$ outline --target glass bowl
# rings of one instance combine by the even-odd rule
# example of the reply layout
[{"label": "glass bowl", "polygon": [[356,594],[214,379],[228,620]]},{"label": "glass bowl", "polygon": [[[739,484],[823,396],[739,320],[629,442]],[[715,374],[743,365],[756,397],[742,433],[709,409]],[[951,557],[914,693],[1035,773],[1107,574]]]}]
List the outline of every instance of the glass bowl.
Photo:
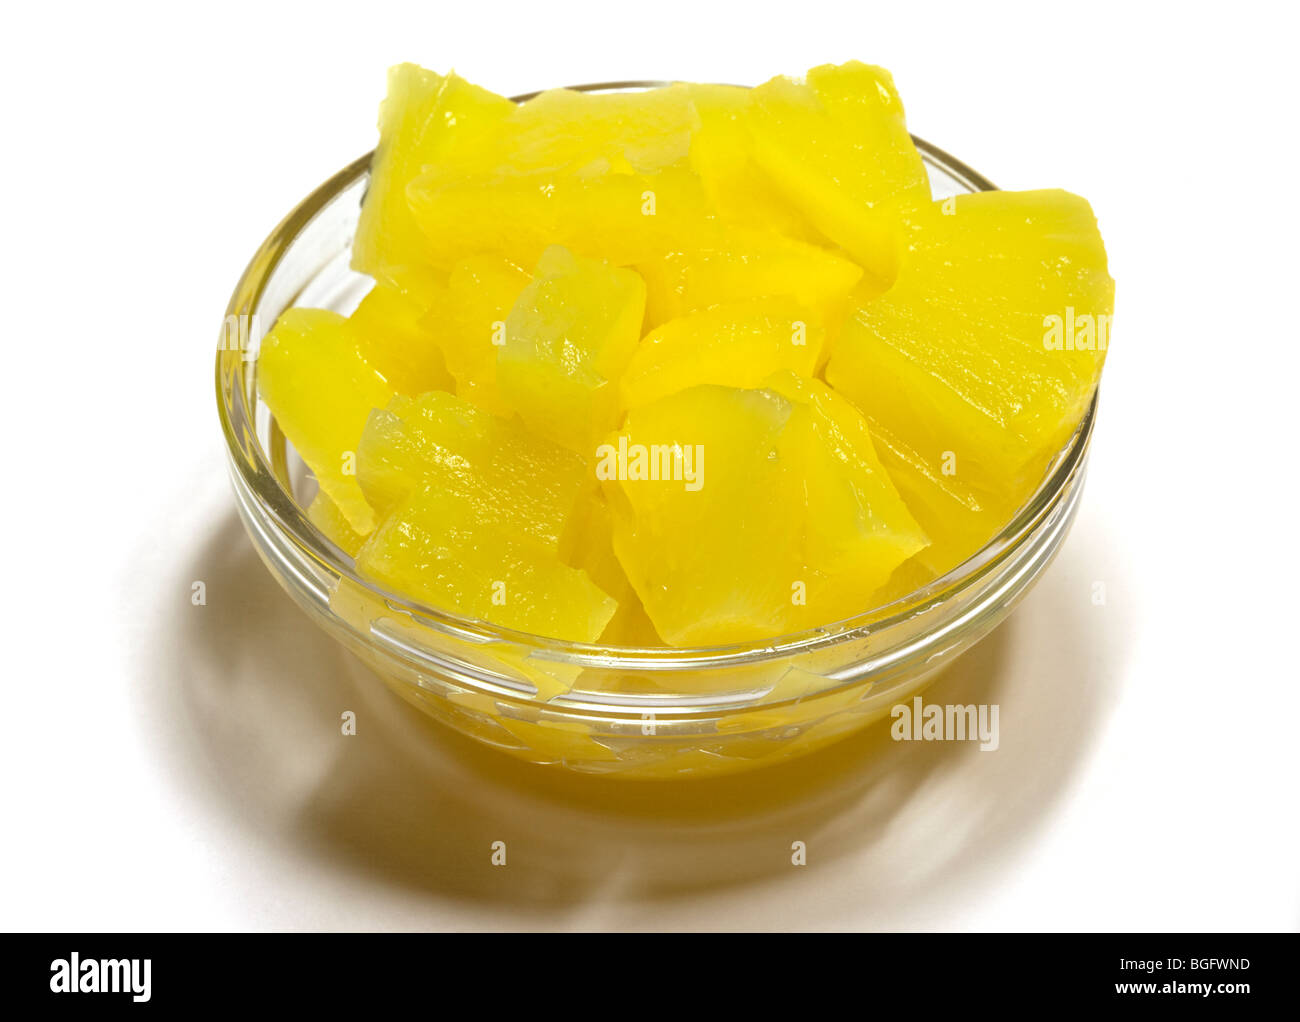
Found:
[{"label": "glass bowl", "polygon": [[[286,307],[300,305],[350,312],[372,283],[349,268],[350,247],[368,180],[369,153],[327,180],[290,213],[255,253],[231,297],[216,360],[217,395],[238,512],[262,559],[284,588],[318,625],[366,662],[398,694],[443,724],[509,754],[537,763],[627,778],[699,777],[752,769],[801,755],[857,732],[916,695],[948,665],[997,626],[1038,578],[1062,543],[1079,506],[1097,397],[1073,436],[1048,470],[1039,489],[1006,527],[969,561],[902,598],[848,620],[762,642],[693,649],[607,647],[523,634],[413,602],[359,577],[351,558],[325,538],[304,514],[316,485],[256,392],[257,340]],[[916,138],[936,198],[994,188],[990,182],[932,145]],[[575,87],[599,92],[654,87],[661,82],[629,82]]]}]

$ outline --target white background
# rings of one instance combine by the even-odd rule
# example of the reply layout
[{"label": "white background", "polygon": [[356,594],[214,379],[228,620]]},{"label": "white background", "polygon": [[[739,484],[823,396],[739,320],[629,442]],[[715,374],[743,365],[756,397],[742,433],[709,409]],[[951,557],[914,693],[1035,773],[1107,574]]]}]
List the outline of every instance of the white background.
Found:
[{"label": "white background", "polygon": [[[2,85],[4,344],[4,671],[0,925],[9,928],[653,928],[1296,929],[1300,921],[1300,708],[1296,668],[1297,288],[1293,24],[1282,23],[1284,4],[1180,5],[1058,5],[586,3],[372,3],[128,8],[23,4],[6,11]],[[745,83],[855,57],[892,68],[916,130],[1008,188],[1061,186],[1086,194],[1098,212],[1118,284],[1117,316],[1085,504],[1065,551],[1015,616],[927,697],[1001,704],[1002,749],[858,742],[758,779],[692,787],[661,805],[642,789],[592,784],[506,762],[426,728],[308,622],[267,576],[233,517],[212,390],[213,350],[226,300],[249,255],[279,218],[320,181],[370,147],[387,65],[405,59],[459,72],[500,92],[619,78],[672,77]],[[358,736],[338,736],[341,710],[358,711]],[[808,866],[789,865],[791,841],[808,842]],[[507,841],[508,867],[489,866],[493,840]],[[207,582],[208,606],[191,606],[191,581]]]}]

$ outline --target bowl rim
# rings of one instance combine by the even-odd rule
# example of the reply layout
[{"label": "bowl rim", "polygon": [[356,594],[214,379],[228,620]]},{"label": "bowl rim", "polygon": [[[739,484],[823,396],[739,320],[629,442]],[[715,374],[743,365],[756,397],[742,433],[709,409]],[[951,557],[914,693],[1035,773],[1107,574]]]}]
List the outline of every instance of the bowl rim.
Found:
[{"label": "bowl rim", "polygon": [[[224,332],[219,340],[216,364],[216,396],[229,462],[262,511],[301,552],[332,576],[345,579],[385,602],[391,610],[477,644],[501,643],[526,648],[543,659],[590,667],[635,671],[726,669],[817,650],[880,633],[953,603],[999,571],[1064,498],[1085,467],[1101,388],[1095,388],[1084,416],[1035,491],[1009,522],[976,553],[943,575],[894,600],[841,620],[762,640],[698,647],[641,647],[579,642],[515,630],[427,605],[381,586],[357,573],[353,559],[324,536],[287,489],[255,429],[249,446],[226,398],[240,402],[239,422],[256,423],[256,406],[248,408],[249,387],[244,375],[251,363],[241,351],[232,351]],[[255,314],[272,275],[292,243],[331,202],[370,171],[373,149],[329,177],[290,210],[263,241],[243,271],[226,308],[226,321],[241,314]],[[911,138],[924,159],[967,186],[970,192],[998,190],[989,179],[933,144],[912,133]],[[610,92],[649,89],[678,84],[670,80],[647,79],[563,86],[576,92]],[[882,659],[899,660],[918,650],[917,643],[935,639],[928,631],[901,649],[887,649],[870,661],[874,670]],[[509,97],[523,103],[546,89]],[[226,387],[227,367],[233,367],[237,386]]]}]

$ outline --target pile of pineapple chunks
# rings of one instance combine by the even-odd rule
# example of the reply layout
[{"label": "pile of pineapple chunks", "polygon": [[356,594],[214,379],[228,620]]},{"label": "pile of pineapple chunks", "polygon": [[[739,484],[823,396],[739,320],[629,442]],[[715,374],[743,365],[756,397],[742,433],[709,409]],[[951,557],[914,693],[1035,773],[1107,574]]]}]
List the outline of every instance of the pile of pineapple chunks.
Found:
[{"label": "pile of pineapple chunks", "polygon": [[985,545],[1029,498],[1085,413],[1105,361],[1114,289],[1089,203],[1064,191],[992,192],[935,199],[889,72],[853,61],[748,88],[690,84],[607,94],[552,90],[518,104],[461,79],[405,64],[391,69],[372,172],[353,247],[353,266],[376,283],[353,313],[289,308],[261,343],[257,364],[259,392],[320,485],[308,517],[369,579],[423,604],[530,634],[618,646],[711,646],[765,640],[856,616],[954,568]]}]

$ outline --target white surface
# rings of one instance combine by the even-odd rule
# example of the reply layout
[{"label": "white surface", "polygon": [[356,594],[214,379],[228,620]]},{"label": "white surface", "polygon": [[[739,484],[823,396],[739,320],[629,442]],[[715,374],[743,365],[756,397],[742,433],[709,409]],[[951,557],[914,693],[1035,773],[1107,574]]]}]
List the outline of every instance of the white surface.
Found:
[{"label": "white surface", "polygon": [[[4,615],[8,653],[0,756],[5,824],[0,922],[6,928],[467,928],[490,927],[1285,928],[1300,925],[1300,708],[1294,655],[1297,373],[1294,26],[1277,22],[1284,5],[1239,3],[1212,19],[1183,10],[1160,19],[1145,6],[958,5],[754,4],[728,16],[700,3],[614,4],[225,5],[203,18],[172,6],[118,13],[22,5],[6,13],[4,278],[7,361]],[[232,515],[212,392],[212,352],[225,301],[248,256],[283,213],[324,178],[370,146],[386,66],[404,58],[459,71],[503,93],[585,81],[661,76],[746,82],[856,56],[893,69],[914,128],[1006,187],[1065,186],[1088,196],[1100,216],[1120,291],[1085,507],[1064,552],[1018,614],[927,697],[1002,704],[1002,749],[987,755],[963,746],[854,744],[747,785],[744,779],[691,791],[659,820],[635,790],[558,779],[429,734],[289,604],[262,569]],[[358,737],[338,736],[339,712],[358,711]],[[789,865],[790,841],[808,841],[809,865]],[[508,866],[489,866],[492,840],[508,842]],[[208,606],[190,606],[194,579],[207,581]],[[1091,604],[1093,581],[1107,584],[1107,606]]]}]

